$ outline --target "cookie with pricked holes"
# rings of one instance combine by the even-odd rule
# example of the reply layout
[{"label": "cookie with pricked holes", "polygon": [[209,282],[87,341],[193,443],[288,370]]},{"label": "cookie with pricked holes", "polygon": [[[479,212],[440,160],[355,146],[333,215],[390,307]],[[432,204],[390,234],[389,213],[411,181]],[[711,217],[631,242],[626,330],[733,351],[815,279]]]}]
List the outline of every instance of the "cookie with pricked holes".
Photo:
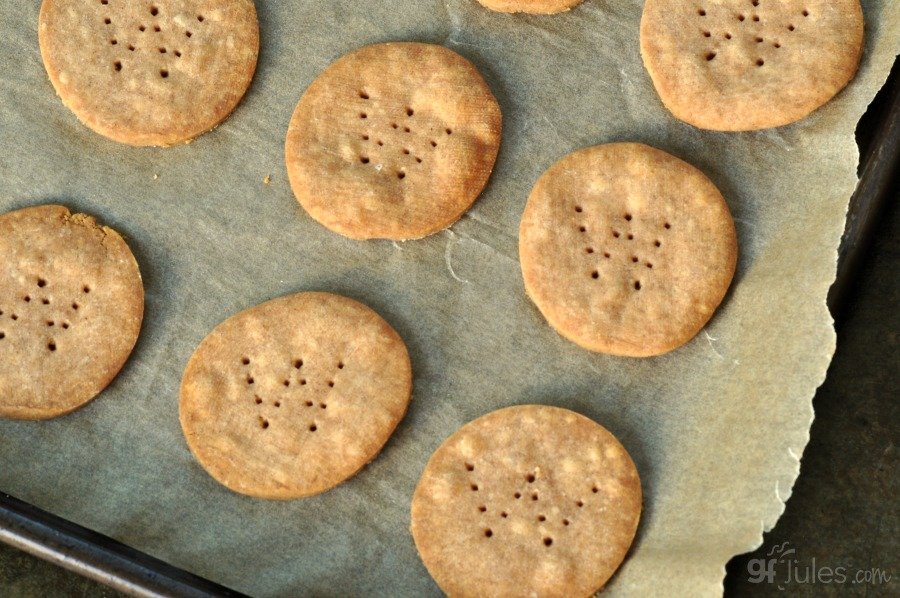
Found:
[{"label": "cookie with pricked holes", "polygon": [[664,105],[678,118],[699,128],[726,131],[746,131],[780,126],[800,120],[829,101],[851,81],[859,66],[864,44],[864,17],[859,0],[647,0],[644,6],[640,36],[642,58]]},{"label": "cookie with pricked holes", "polygon": [[66,414],[80,407],[98,395],[121,370],[137,341],[143,317],[144,290],[137,262],[127,244],[116,231],[98,224],[91,216],[71,213],[67,208],[57,205],[41,205],[0,215],[0,328],[0,417],[31,420],[46,419]]},{"label": "cookie with pricked holes", "polygon": [[274,299],[233,316],[215,328],[201,343],[187,365],[181,385],[180,419],[187,442],[195,457],[212,477],[235,492],[268,499],[292,499],[324,492],[354,475],[379,453],[406,411],[411,395],[411,366],[406,347],[397,333],[374,311],[355,300],[327,293],[307,292]]},{"label": "cookie with pricked holes", "polygon": [[424,564],[442,590],[450,596],[588,596],[600,589],[620,566],[633,540],[641,514],[642,496],[639,474],[627,451],[613,435],[592,420],[569,410],[553,407],[530,405],[501,409],[468,423],[448,438],[431,456],[412,499],[412,535]]},{"label": "cookie with pricked holes", "polygon": [[499,105],[474,65],[458,54],[441,46],[419,43],[381,43],[361,48],[337,60],[315,79],[301,99],[290,122],[285,151],[290,184],[299,203],[317,222],[338,233],[354,239],[380,238],[398,240],[417,239],[449,227],[472,205],[487,183],[500,147],[501,117]]},{"label": "cookie with pricked holes", "polygon": [[528,200],[520,225],[519,252],[526,291],[553,328],[566,338],[589,350],[626,356],[654,356],[673,350],[692,339],[706,324],[726,294],[734,274],[737,257],[736,230],[726,202],[714,184],[700,170],[660,150],[636,143],[617,143],[581,149],[561,159],[540,177]]},{"label": "cookie with pricked holes", "polygon": [[39,20],[39,44],[46,70],[60,99],[90,129],[115,141],[138,146],[166,146],[187,142],[217,126],[231,114],[250,85],[256,66],[259,47],[259,28],[253,0],[43,0]]}]

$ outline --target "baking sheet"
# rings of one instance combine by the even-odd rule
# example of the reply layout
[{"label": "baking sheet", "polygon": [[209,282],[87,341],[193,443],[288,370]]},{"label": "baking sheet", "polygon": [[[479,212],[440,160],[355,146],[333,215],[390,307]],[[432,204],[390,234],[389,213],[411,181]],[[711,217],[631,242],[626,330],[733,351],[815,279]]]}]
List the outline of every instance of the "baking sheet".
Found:
[{"label": "baking sheet", "polygon": [[[726,560],[761,543],[761,532],[775,524],[795,479],[813,415],[811,400],[833,354],[835,337],[825,304],[849,198],[856,184],[855,124],[884,80],[900,45],[900,6],[890,0],[866,0],[867,47],[859,77],[834,102],[801,123],[769,132],[738,134],[704,133],[671,119],[659,102],[638,57],[638,27],[642,2],[635,0],[591,0],[565,16],[528,17],[491,14],[472,0],[420,0],[414,3],[296,0],[258,3],[263,43],[257,77],[244,103],[220,128],[187,146],[162,150],[129,148],[105,140],[82,127],[53,94],[37,52],[37,2],[0,4],[0,212],[53,200],[96,215],[126,236],[142,267],[147,294],[146,323],[132,360],[101,398],[71,416],[45,423],[0,422],[0,489],[219,583],[256,595],[437,594],[408,534],[410,495],[429,455],[459,425],[496,408],[525,402],[572,407],[609,427],[632,453],[645,483],[645,514],[630,558],[607,588],[611,594],[686,593],[719,594]],[[281,294],[308,289],[331,290],[362,300],[383,314],[408,342],[415,370],[415,392],[409,413],[379,458],[343,486],[318,497],[282,504],[240,497],[215,484],[190,457],[177,420],[177,395],[182,369],[196,345],[218,322],[235,312]],[[724,192],[736,221],[741,250],[735,285],[711,325],[688,345],[664,357],[636,360],[588,354],[554,334],[524,295],[517,259],[516,227],[535,178],[559,157],[581,146],[635,139],[664,149],[702,168]],[[444,44],[473,60],[486,76],[504,111],[504,142],[494,176],[485,194],[453,229],[414,243],[354,242],[327,232],[305,215],[290,195],[281,147],[291,111],[308,83],[333,59],[363,44],[392,40],[420,40]]]}]

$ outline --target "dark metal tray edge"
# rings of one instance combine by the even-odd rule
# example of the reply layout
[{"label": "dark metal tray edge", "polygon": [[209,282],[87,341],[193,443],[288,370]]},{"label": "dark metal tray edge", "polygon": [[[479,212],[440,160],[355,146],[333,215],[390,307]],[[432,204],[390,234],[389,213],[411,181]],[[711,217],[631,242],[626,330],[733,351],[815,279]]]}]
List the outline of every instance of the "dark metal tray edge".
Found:
[{"label": "dark metal tray edge", "polygon": [[0,541],[133,596],[171,596],[186,597],[215,596],[236,597],[242,594],[177,568],[108,537],[58,517],[0,491]]}]

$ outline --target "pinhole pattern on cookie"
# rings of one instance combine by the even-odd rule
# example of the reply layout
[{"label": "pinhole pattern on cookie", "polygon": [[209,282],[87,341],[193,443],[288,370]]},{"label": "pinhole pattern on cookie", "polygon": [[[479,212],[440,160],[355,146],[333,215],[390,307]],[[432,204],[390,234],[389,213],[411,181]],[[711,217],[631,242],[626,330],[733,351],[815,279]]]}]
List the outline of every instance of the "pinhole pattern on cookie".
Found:
[{"label": "pinhole pattern on cookie", "polygon": [[777,4],[776,9],[782,6],[775,0],[736,0],[731,3],[703,6],[697,9],[698,27],[698,34],[708,40],[708,45],[703,55],[707,62],[713,63],[720,52],[727,50],[730,42],[748,48],[756,47],[756,56],[751,59],[755,67],[763,67],[768,59],[776,59],[776,53],[768,52],[769,48],[776,50],[780,49],[790,35],[799,30],[795,22],[812,17],[809,8],[786,14],[780,10],[771,13],[764,19],[762,15],[766,4]]},{"label": "pinhole pattern on cookie", "polygon": [[[24,287],[19,294],[21,301],[19,307],[15,311],[0,305],[0,340],[22,338],[29,338],[43,346],[48,354],[56,353],[58,348],[66,346],[66,333],[78,319],[76,313],[82,305],[77,302],[69,303],[69,299],[90,293],[90,285],[84,284],[74,289],[63,283],[54,284],[42,275],[29,281],[26,277],[23,282]],[[34,335],[35,327],[42,324],[47,330],[45,334],[38,336]],[[22,337],[17,333],[22,329]]]},{"label": "pinhole pattern on cookie", "polygon": [[[497,410],[463,426],[442,444],[429,461],[414,494],[412,504],[412,536],[427,568],[446,595],[483,595],[485,578],[491,580],[494,595],[591,595],[602,586],[624,557],[635,531],[640,511],[640,484],[635,468],[624,449],[609,433],[588,419],[561,408],[530,405]],[[535,577],[534,571],[543,571],[547,574]]]},{"label": "pinhole pattern on cookie", "polygon": [[429,157],[439,146],[440,137],[450,137],[453,133],[451,128],[443,126],[432,119],[428,119],[418,116],[415,107],[407,105],[401,109],[392,105],[398,103],[390,98],[377,98],[363,88],[352,99],[360,104],[358,119],[363,125],[357,135],[359,142],[359,161],[364,165],[368,165],[377,172],[390,176],[394,176],[400,181],[405,180],[407,176],[416,172],[419,165],[425,164]]},{"label": "pinhole pattern on cookie", "polygon": [[207,335],[189,361],[182,380],[179,409],[181,424],[190,449],[211,476],[234,491],[256,497],[286,499],[321,493],[357,473],[378,454],[405,412],[411,396],[412,376],[408,353],[398,334],[375,312],[359,302],[330,293],[305,292],[270,300],[228,318]]},{"label": "pinhole pattern on cookie", "polygon": [[[557,539],[565,539],[563,528],[578,522],[577,510],[589,505],[583,497],[589,494],[599,494],[597,483],[585,482],[584,491],[576,496],[570,496],[547,484],[541,476],[541,471],[547,471],[546,464],[532,466],[524,475],[514,476],[520,480],[510,499],[505,499],[501,492],[492,492],[491,479],[498,474],[489,467],[478,469],[489,472],[484,476],[476,474],[476,463],[465,461],[459,466],[469,474],[465,483],[469,492],[486,494],[492,498],[487,501],[480,497],[470,507],[484,516],[482,523],[491,526],[484,529],[484,537],[503,539],[505,534],[514,534],[510,530],[514,528],[521,530],[521,525],[527,525],[534,542],[550,548]],[[550,503],[546,510],[556,514],[552,520],[545,515],[542,500]],[[510,520],[505,525],[493,519]],[[500,483],[507,488],[508,483],[505,479]],[[546,499],[541,498],[542,491],[547,493]],[[530,500],[524,502],[520,499],[527,496]]]},{"label": "pinhole pattern on cookie", "polygon": [[5,391],[0,392],[0,418],[42,420],[69,413],[97,396],[120,370],[136,341],[143,311],[143,290],[137,265],[126,244],[114,230],[99,226],[94,219],[84,214],[73,214],[62,206],[40,205],[0,215],[0,238],[8,259],[0,273],[0,376]]},{"label": "pinhole pattern on cookie", "polygon": [[[184,26],[180,15],[169,15],[157,5],[146,2],[144,16],[136,26],[129,25],[133,18],[131,14],[126,14],[123,8],[128,0],[115,0],[111,2],[107,0],[100,2],[104,35],[109,38],[109,44],[117,47],[121,45],[128,50],[116,55],[112,63],[113,71],[118,74],[128,74],[132,71],[149,68],[155,69],[160,79],[165,80],[170,79],[170,73],[177,73],[177,62],[190,50],[192,41],[188,41],[195,35],[191,27],[202,31],[205,16],[201,14],[196,15],[196,24],[189,27]],[[173,58],[151,60],[153,53]]]},{"label": "pinhole pattern on cookie", "polygon": [[[663,243],[653,235],[651,244],[643,240],[652,238],[645,233],[655,229],[659,236],[663,236],[671,230],[672,224],[667,221],[654,225],[653,221],[644,222],[636,219],[631,211],[622,214],[619,222],[614,222],[608,233],[602,231],[596,235],[587,235],[584,253],[588,257],[587,262],[589,277],[595,281],[609,283],[613,272],[619,272],[630,263],[629,271],[631,280],[630,285],[634,291],[639,291],[645,286],[648,273],[644,270],[652,270],[654,266],[653,262],[663,254],[659,251]],[[586,211],[585,203],[580,201],[573,205],[577,230],[581,233],[589,233],[588,226],[581,223],[586,218],[592,217],[590,211]],[[595,247],[603,247],[602,258],[595,258]],[[639,240],[637,228],[641,230]],[[605,269],[607,276],[603,278]],[[601,215],[597,220],[603,220]],[[611,236],[612,242],[607,241]]]},{"label": "pinhole pattern on cookie", "polygon": [[[306,374],[310,369],[310,363],[302,358],[293,358],[275,371],[268,367],[258,369],[254,367],[254,358],[244,355],[238,361],[239,379],[247,389],[248,402],[258,407],[251,415],[259,422],[261,430],[269,430],[272,425],[277,424],[280,417],[288,418],[289,425],[294,425],[297,417],[305,417],[309,420],[306,429],[309,433],[318,431],[321,425],[321,420],[317,420],[315,414],[327,410],[329,401],[336,395],[331,390],[337,386],[339,372],[347,366],[342,358],[332,365],[322,364],[325,368],[315,368],[316,373]],[[284,406],[284,413],[279,413]],[[348,374],[352,375],[352,367]],[[321,375],[324,370],[327,374]]]},{"label": "pinhole pattern on cookie", "polygon": [[499,147],[502,119],[498,102],[473,64],[452,50],[432,44],[397,42],[368,45],[340,58],[322,72],[301,97],[289,124],[284,153],[293,194],[311,217],[334,232],[356,239],[415,240],[434,233],[455,222],[481,193],[491,173]]},{"label": "pinhole pattern on cookie", "polygon": [[563,158],[543,174],[530,194],[519,229],[519,254],[526,291],[548,323],[564,337],[590,350],[630,356],[647,356],[669,351],[696,335],[721,302],[734,271],[737,249],[733,222],[721,194],[703,173],[673,156],[641,144],[618,143],[586,148]]}]

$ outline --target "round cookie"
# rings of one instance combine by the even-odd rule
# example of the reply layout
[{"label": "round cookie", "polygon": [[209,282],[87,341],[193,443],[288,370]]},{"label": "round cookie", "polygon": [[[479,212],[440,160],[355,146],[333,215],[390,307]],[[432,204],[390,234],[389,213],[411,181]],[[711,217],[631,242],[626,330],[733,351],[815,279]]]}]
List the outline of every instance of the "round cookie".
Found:
[{"label": "round cookie", "polygon": [[493,11],[509,13],[552,14],[567,11],[583,2],[585,0],[477,0],[480,4]]},{"label": "round cookie", "polygon": [[600,589],[619,567],[631,545],[640,517],[642,500],[640,479],[630,456],[614,436],[592,420],[568,410],[544,406],[517,406],[493,412],[463,426],[442,444],[430,459],[412,498],[412,534],[423,563],[442,590],[450,596],[588,596]]},{"label": "round cookie", "polygon": [[526,291],[553,328],[566,338],[589,350],[625,356],[654,356],[682,346],[702,329],[722,300],[733,278],[737,256],[736,230],[728,208],[716,186],[696,168],[660,150],[636,143],[617,143],[586,148],[564,157],[540,177],[528,200],[520,226],[519,250]]},{"label": "round cookie", "polygon": [[486,185],[498,153],[501,134],[501,115],[499,105],[474,65],[456,53],[441,46],[418,43],[384,43],[364,47],[335,61],[312,83],[299,102],[291,120],[286,141],[286,163],[292,189],[299,202],[313,218],[331,230],[354,239],[379,238],[397,240],[421,238],[450,226],[470,207]]},{"label": "round cookie", "polygon": [[259,47],[259,28],[253,0],[155,0],[151,2],[124,0],[43,0],[39,20],[39,44],[44,63],[52,84],[65,105],[90,129],[115,141],[138,146],[168,146],[190,140],[218,125],[233,111],[248,88],[254,74]]},{"label": "round cookie", "polygon": [[203,341],[189,361],[183,378],[180,396],[180,419],[190,450],[210,475],[235,492],[268,499],[290,499],[321,493],[348,479],[376,456],[402,418],[410,401],[412,381],[410,360],[402,339],[378,314],[362,304],[345,297],[326,293],[306,292],[278,298],[239,313],[216,327]]},{"label": "round cookie", "polygon": [[859,0],[646,0],[642,17],[640,42],[643,61],[664,104],[674,116],[699,128],[726,131],[746,131],[781,126],[802,119],[834,97],[855,75],[861,58],[864,41],[864,19]]},{"label": "round cookie", "polygon": [[0,332],[0,417],[31,420],[47,419],[68,413],[87,403],[103,390],[123,367],[137,340],[143,316],[144,292],[138,266],[132,253],[122,237],[112,229],[98,225],[93,218],[84,214],[72,214],[66,207],[45,204],[0,215]]}]

